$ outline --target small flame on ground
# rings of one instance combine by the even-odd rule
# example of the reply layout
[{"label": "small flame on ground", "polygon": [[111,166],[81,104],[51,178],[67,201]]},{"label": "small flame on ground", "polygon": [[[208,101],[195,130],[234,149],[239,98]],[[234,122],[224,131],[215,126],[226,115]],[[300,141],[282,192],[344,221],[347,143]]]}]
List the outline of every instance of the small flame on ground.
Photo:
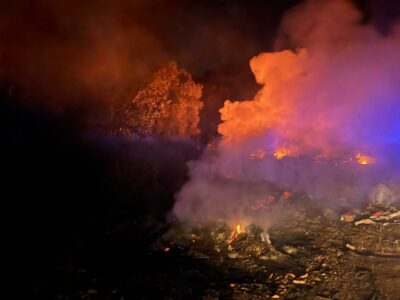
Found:
[{"label": "small flame on ground", "polygon": [[239,222],[232,231],[230,236],[227,241],[228,246],[229,245],[241,234],[245,232],[245,228]]},{"label": "small flame on ground", "polygon": [[273,154],[274,157],[278,160],[279,160],[289,155],[289,150],[285,148],[278,148]]},{"label": "small flame on ground", "polygon": [[243,232],[243,229],[241,225],[239,224],[236,225],[236,230],[237,234],[239,234]]},{"label": "small flame on ground", "polygon": [[374,163],[374,159],[370,156],[364,155],[359,152],[360,153],[357,153],[355,157],[357,161],[360,165],[366,165]]}]

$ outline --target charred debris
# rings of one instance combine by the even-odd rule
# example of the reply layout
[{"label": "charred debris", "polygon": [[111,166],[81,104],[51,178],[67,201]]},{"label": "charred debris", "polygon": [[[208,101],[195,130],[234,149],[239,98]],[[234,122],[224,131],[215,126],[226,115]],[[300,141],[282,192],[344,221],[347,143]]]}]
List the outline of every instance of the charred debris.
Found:
[{"label": "charred debris", "polygon": [[[195,224],[191,226],[177,222],[172,223],[169,229],[153,245],[149,256],[161,261],[169,261],[173,266],[168,272],[158,274],[159,278],[153,279],[158,288],[171,298],[230,299],[396,299],[396,282],[400,281],[398,259],[400,259],[400,214],[395,205],[383,202],[372,201],[357,209],[343,210],[343,213],[324,208],[298,208],[275,223],[264,227],[251,224],[247,226],[242,225],[230,226],[222,222],[216,222],[212,224]],[[295,194],[291,200],[294,206],[299,202]],[[313,201],[302,197],[302,201]]]}]

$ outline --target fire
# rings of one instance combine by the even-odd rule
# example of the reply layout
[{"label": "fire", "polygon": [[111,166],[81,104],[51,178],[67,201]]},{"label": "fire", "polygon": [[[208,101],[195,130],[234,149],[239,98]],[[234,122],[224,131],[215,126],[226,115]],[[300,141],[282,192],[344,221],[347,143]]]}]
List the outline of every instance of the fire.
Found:
[{"label": "fire", "polygon": [[359,152],[360,153],[357,153],[355,157],[358,163],[358,164],[363,165],[367,165],[371,164],[375,162],[374,158],[370,156],[364,155]]},{"label": "fire", "polygon": [[236,232],[238,235],[244,232],[244,228],[239,224],[237,224],[236,227]]},{"label": "fire", "polygon": [[[293,13],[293,22],[288,19],[284,27],[289,43],[284,42],[281,46],[288,44],[294,49],[263,53],[250,59],[250,67],[260,88],[252,99],[227,100],[220,110],[221,122],[218,126],[219,138],[215,157],[207,154],[191,166],[191,181],[180,190],[175,210],[180,217],[190,220],[194,218],[205,219],[227,218],[229,223],[240,214],[240,218],[257,218],[262,211],[268,209],[268,202],[257,188],[264,184],[278,189],[287,188],[296,193],[300,192],[316,200],[321,199],[339,207],[346,203],[360,198],[376,185],[388,181],[399,185],[400,177],[398,167],[400,159],[397,154],[400,147],[400,126],[398,120],[400,113],[400,88],[396,83],[400,81],[399,63],[400,31],[392,30],[390,39],[375,32],[375,28],[362,25],[358,22],[360,16],[349,1],[315,1],[303,11],[300,9]],[[265,149],[267,153],[263,161],[252,161],[250,157],[264,157],[257,154],[257,149]],[[277,195],[277,204],[283,199],[291,198],[288,193]],[[235,180],[214,180],[228,174]],[[258,211],[253,214],[245,204]],[[214,168],[218,171],[208,175]]]},{"label": "fire", "polygon": [[[243,101],[226,101],[220,111],[222,123],[218,126],[218,131],[223,137],[222,144],[233,147],[239,145],[241,141],[261,141],[259,146],[272,145],[279,146],[271,151],[275,159],[280,160],[288,156],[322,156],[328,160],[343,153],[355,153],[354,145],[360,144],[373,147],[372,140],[386,140],[398,135],[395,120],[400,108],[389,101],[380,103],[380,97],[371,97],[364,87],[358,86],[354,89],[353,79],[366,74],[358,74],[356,69],[350,68],[346,80],[330,76],[333,72],[340,72],[335,62],[342,64],[347,57],[347,53],[319,56],[303,48],[295,52],[287,50],[270,53],[264,53],[251,59],[250,66],[257,82],[263,86],[253,100]],[[362,165],[372,164],[373,158],[359,153],[356,158],[352,155],[353,160]],[[372,62],[371,69],[381,70],[381,66]],[[380,115],[386,115],[388,120],[384,122],[379,122]],[[336,89],[339,83],[349,87],[344,89]],[[368,131],[370,124],[375,124],[376,128]],[[346,137],[353,137],[351,143]],[[373,107],[377,107],[380,111],[374,111]],[[362,106],[362,114],[358,111]],[[364,52],[364,47],[359,50]],[[387,76],[385,72],[381,76]],[[382,78],[382,86],[385,86]],[[375,95],[377,91],[371,91]]]},{"label": "fire", "polygon": [[290,198],[292,195],[292,193],[288,191],[283,191],[282,194],[282,196],[286,199]]},{"label": "fire", "polygon": [[241,234],[245,232],[245,230],[244,226],[239,223],[238,223],[232,231],[230,236],[227,241],[228,246],[229,245]]},{"label": "fire", "polygon": [[279,160],[289,155],[290,153],[288,149],[284,148],[278,148],[273,154],[274,157],[278,160]]}]

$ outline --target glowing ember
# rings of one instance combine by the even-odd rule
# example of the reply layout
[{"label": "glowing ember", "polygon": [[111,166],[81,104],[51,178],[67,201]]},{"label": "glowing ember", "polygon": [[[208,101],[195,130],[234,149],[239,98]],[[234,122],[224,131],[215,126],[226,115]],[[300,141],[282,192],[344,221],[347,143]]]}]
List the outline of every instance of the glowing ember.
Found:
[{"label": "glowing ember", "polygon": [[273,154],[274,157],[278,160],[279,160],[289,155],[289,150],[285,148],[278,148]]},{"label": "glowing ember", "polygon": [[378,218],[382,216],[382,212],[378,211],[376,211],[372,213],[372,216]]},{"label": "glowing ember", "polygon": [[272,195],[268,195],[264,198],[260,199],[256,199],[251,208],[255,210],[261,209],[268,210],[271,208],[270,204],[276,200],[276,198]]},{"label": "glowing ember", "polygon": [[360,154],[362,153],[357,153],[355,157],[356,158],[358,163],[361,165],[366,165],[374,163],[374,159],[372,157],[365,155]]},{"label": "glowing ember", "polygon": [[292,193],[288,191],[283,191],[282,194],[282,196],[286,199],[290,198],[292,195]]}]

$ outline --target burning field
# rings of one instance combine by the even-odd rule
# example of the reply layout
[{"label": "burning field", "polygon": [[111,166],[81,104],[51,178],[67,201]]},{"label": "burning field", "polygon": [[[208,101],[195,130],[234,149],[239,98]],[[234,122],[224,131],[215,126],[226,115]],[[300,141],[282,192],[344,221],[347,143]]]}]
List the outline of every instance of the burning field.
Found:
[{"label": "burning field", "polygon": [[8,276],[15,294],[23,284],[27,299],[276,299],[399,299],[400,273],[400,85],[400,6],[389,1],[356,0],[253,1],[195,1],[191,5],[180,1],[100,1],[96,5],[38,0],[3,5],[0,23],[0,107],[3,141],[1,167],[7,179],[2,190],[6,204],[3,228],[14,227],[4,231],[10,265]]}]

